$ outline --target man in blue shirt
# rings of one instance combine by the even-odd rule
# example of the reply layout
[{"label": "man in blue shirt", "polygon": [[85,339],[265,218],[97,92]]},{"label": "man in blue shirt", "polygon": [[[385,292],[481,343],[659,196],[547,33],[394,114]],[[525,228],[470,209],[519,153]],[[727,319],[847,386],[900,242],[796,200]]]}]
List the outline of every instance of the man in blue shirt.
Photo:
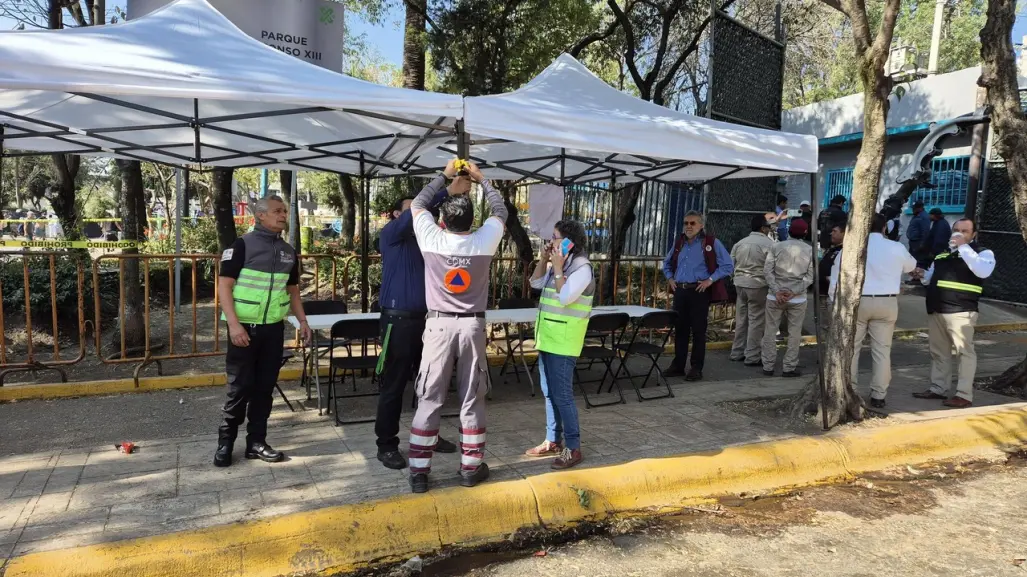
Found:
[{"label": "man in blue shirt", "polygon": [[[390,220],[380,231],[379,238],[383,269],[380,293],[382,350],[376,371],[380,379],[380,392],[375,427],[378,460],[387,468],[400,470],[408,466],[405,457],[400,453],[398,433],[404,393],[407,383],[420,363],[427,310],[425,291],[425,263],[414,234],[412,214],[410,208],[413,197],[407,197],[396,201],[389,216]],[[439,437],[435,452],[456,453],[456,445]],[[449,194],[444,186],[433,199],[429,209],[437,208]]]},{"label": "man in blue shirt", "polygon": [[777,219],[777,240],[784,241],[788,239],[788,234],[789,220],[787,216],[787,210],[788,198],[783,195],[779,195],[776,211]]},{"label": "man in blue shirt", "polygon": [[[668,371],[663,372],[666,377],[685,376],[687,381],[701,381],[706,349],[706,336],[711,295],[715,291],[724,291],[722,299],[727,297],[721,281],[733,273],[734,265],[729,253],[720,241],[706,235],[703,229],[703,216],[700,212],[690,211],[684,217],[684,232],[665,259],[663,270],[674,297],[673,308],[677,313],[675,356]],[[693,341],[690,368],[686,376],[684,372],[690,336]],[[708,258],[707,253],[714,255]]]},{"label": "man in blue shirt", "polygon": [[922,249],[923,242],[930,230],[931,226],[930,220],[924,209],[925,207],[924,203],[920,201],[916,201],[912,206],[913,215],[907,228],[906,234],[908,241],[908,245],[911,253],[917,260],[919,266],[929,262],[935,258],[933,254],[925,253]]}]

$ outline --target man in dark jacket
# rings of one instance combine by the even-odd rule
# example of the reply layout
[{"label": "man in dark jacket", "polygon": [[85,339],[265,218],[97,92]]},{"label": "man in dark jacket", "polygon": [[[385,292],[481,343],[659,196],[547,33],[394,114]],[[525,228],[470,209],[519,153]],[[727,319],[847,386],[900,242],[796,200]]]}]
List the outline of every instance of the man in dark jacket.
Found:
[{"label": "man in dark jacket", "polygon": [[[425,291],[425,263],[414,233],[413,217],[410,209],[413,197],[396,200],[389,221],[382,229],[379,238],[383,267],[380,295],[382,340],[384,346],[376,372],[380,375],[380,392],[375,427],[378,460],[388,469],[404,469],[408,461],[399,451],[399,425],[405,388],[421,361],[427,310]],[[428,210],[435,210],[449,195],[447,189],[443,186],[431,200]],[[456,453],[456,445],[440,437],[434,451],[442,453]]]},{"label": "man in dark jacket", "polygon": [[951,226],[945,218],[943,211],[939,208],[935,207],[930,210],[931,227],[922,244],[922,251],[932,257],[947,251],[949,242],[952,232]]},{"label": "man in dark jacket", "polygon": [[917,260],[919,266],[923,267],[929,264],[935,255],[923,252],[922,247],[924,240],[930,232],[931,225],[931,221],[925,209],[924,203],[920,201],[915,201],[911,207],[913,214],[906,231],[910,252]]},{"label": "man in dark jacket", "polygon": [[844,205],[847,200],[843,195],[837,195],[832,198],[829,206],[820,213],[818,217],[819,245],[825,250],[831,247],[831,231],[834,226],[847,222],[847,214],[844,210]]}]

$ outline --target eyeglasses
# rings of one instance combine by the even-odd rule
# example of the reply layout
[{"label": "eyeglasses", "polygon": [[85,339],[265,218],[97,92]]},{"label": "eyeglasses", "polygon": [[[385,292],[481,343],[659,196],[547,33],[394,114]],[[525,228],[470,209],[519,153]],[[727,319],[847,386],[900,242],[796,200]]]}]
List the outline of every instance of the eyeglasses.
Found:
[{"label": "eyeglasses", "polygon": [[685,226],[699,226],[702,224],[698,221],[685,221]]}]

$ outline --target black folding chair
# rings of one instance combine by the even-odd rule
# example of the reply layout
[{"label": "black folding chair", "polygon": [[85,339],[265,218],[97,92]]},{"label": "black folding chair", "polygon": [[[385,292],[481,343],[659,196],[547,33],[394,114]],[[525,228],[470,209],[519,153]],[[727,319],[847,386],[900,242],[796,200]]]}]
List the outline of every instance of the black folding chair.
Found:
[{"label": "black folding chair", "polygon": [[[277,382],[276,382],[275,386],[279,394],[287,405],[291,412],[295,412],[295,409]],[[291,360],[295,356],[290,350],[283,350],[281,362],[281,367],[284,367],[290,359]],[[301,408],[305,409],[301,404]]]},{"label": "black folding chair", "polygon": [[[630,320],[629,314],[624,313],[597,314],[590,318],[586,334],[585,344],[579,357],[579,361],[589,361],[589,369],[596,360],[605,365],[605,369],[601,378],[597,381],[585,381],[581,379],[579,373],[580,367],[576,365],[574,371],[575,378],[584,397],[587,408],[597,407],[625,403],[623,393],[617,381],[612,368],[613,361],[619,358],[616,347],[622,339]],[[611,392],[616,387],[618,399],[599,403],[593,403],[589,398],[584,385],[596,382],[600,383],[596,391],[597,395],[601,394],[608,374],[612,380],[607,392]],[[609,340],[610,346],[605,346]]]},{"label": "black folding chair", "polygon": [[[348,314],[348,309],[345,301],[332,301],[308,300],[303,302],[304,314],[309,315]],[[311,361],[312,355],[317,354],[320,359],[330,350],[331,346],[318,344],[309,350],[303,345],[303,366],[301,376],[301,386],[305,387],[307,394],[307,401],[311,400],[311,387],[312,375],[308,375],[307,371]],[[338,346],[345,346],[349,343],[340,342]]]},{"label": "black folding chair", "polygon": [[[378,346],[380,331],[378,319],[340,320],[332,326],[330,335],[329,366],[329,403],[334,403],[336,425],[353,423],[374,422],[374,417],[351,420],[341,420],[338,403],[340,398],[355,398],[377,396],[380,392],[356,393],[356,372],[374,370],[377,364],[379,355]],[[353,394],[338,395],[335,385],[335,374],[350,372],[353,376]],[[334,353],[337,346],[345,346],[348,352],[348,356],[335,358]],[[355,354],[354,350],[359,350],[360,354]]]},{"label": "black folding chair", "polygon": [[[640,402],[646,400],[673,397],[673,393],[658,363],[672,334],[676,321],[677,312],[672,311],[659,311],[645,314],[636,321],[630,339],[627,343],[621,342],[615,345],[615,349],[619,352],[620,365],[615,375],[615,381],[623,369],[636,393]],[[633,356],[648,358],[652,363],[640,388],[635,382],[635,378],[630,372],[627,366],[627,362]],[[657,387],[661,380],[666,388],[666,393],[647,397],[643,395],[641,390],[647,386],[654,370],[657,374]],[[663,335],[662,341],[657,343],[640,341],[639,334],[643,331],[650,331],[650,339],[652,331],[660,331]]]},{"label": "black folding chair", "polygon": [[[515,329],[511,330],[510,323],[503,323],[503,328],[505,335],[504,339],[506,344],[504,361],[499,372],[500,376],[504,375],[508,366],[512,367],[511,372],[520,385],[520,374],[533,371],[537,360],[532,365],[528,366],[524,354],[524,346],[526,341],[534,338],[534,333],[523,324],[519,323],[514,324]],[[535,302],[526,298],[506,298],[499,301],[497,308],[501,310],[536,308]],[[524,368],[518,367],[515,355],[520,356]],[[534,382],[529,378],[531,385],[531,396],[535,397]]]}]

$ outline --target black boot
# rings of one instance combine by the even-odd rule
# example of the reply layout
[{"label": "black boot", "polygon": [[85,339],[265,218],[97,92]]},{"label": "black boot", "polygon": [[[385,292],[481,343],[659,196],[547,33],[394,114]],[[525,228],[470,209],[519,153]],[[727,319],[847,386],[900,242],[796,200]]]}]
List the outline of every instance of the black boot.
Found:
[{"label": "black boot", "polygon": [[428,490],[428,475],[425,473],[415,473],[410,475],[409,480],[410,486],[413,493],[426,493]]},{"label": "black boot", "polygon": [[233,446],[230,444],[219,444],[214,457],[214,465],[217,467],[229,467],[232,463],[232,456]]},{"label": "black boot", "polygon": [[473,487],[489,478],[489,469],[486,463],[482,463],[473,471],[460,470],[460,484],[464,487]]},{"label": "black boot", "polygon": [[446,440],[439,436],[435,449],[435,452],[439,453],[448,454],[457,453],[457,446],[453,442]]},{"label": "black boot", "polygon": [[272,463],[282,461],[285,457],[284,453],[276,450],[265,443],[260,442],[251,444],[246,450],[245,455],[245,459],[259,459],[266,462]]},{"label": "black boot", "polygon": [[387,468],[395,470],[400,470],[407,467],[407,461],[398,450],[383,451],[379,450],[377,454],[377,459]]}]

